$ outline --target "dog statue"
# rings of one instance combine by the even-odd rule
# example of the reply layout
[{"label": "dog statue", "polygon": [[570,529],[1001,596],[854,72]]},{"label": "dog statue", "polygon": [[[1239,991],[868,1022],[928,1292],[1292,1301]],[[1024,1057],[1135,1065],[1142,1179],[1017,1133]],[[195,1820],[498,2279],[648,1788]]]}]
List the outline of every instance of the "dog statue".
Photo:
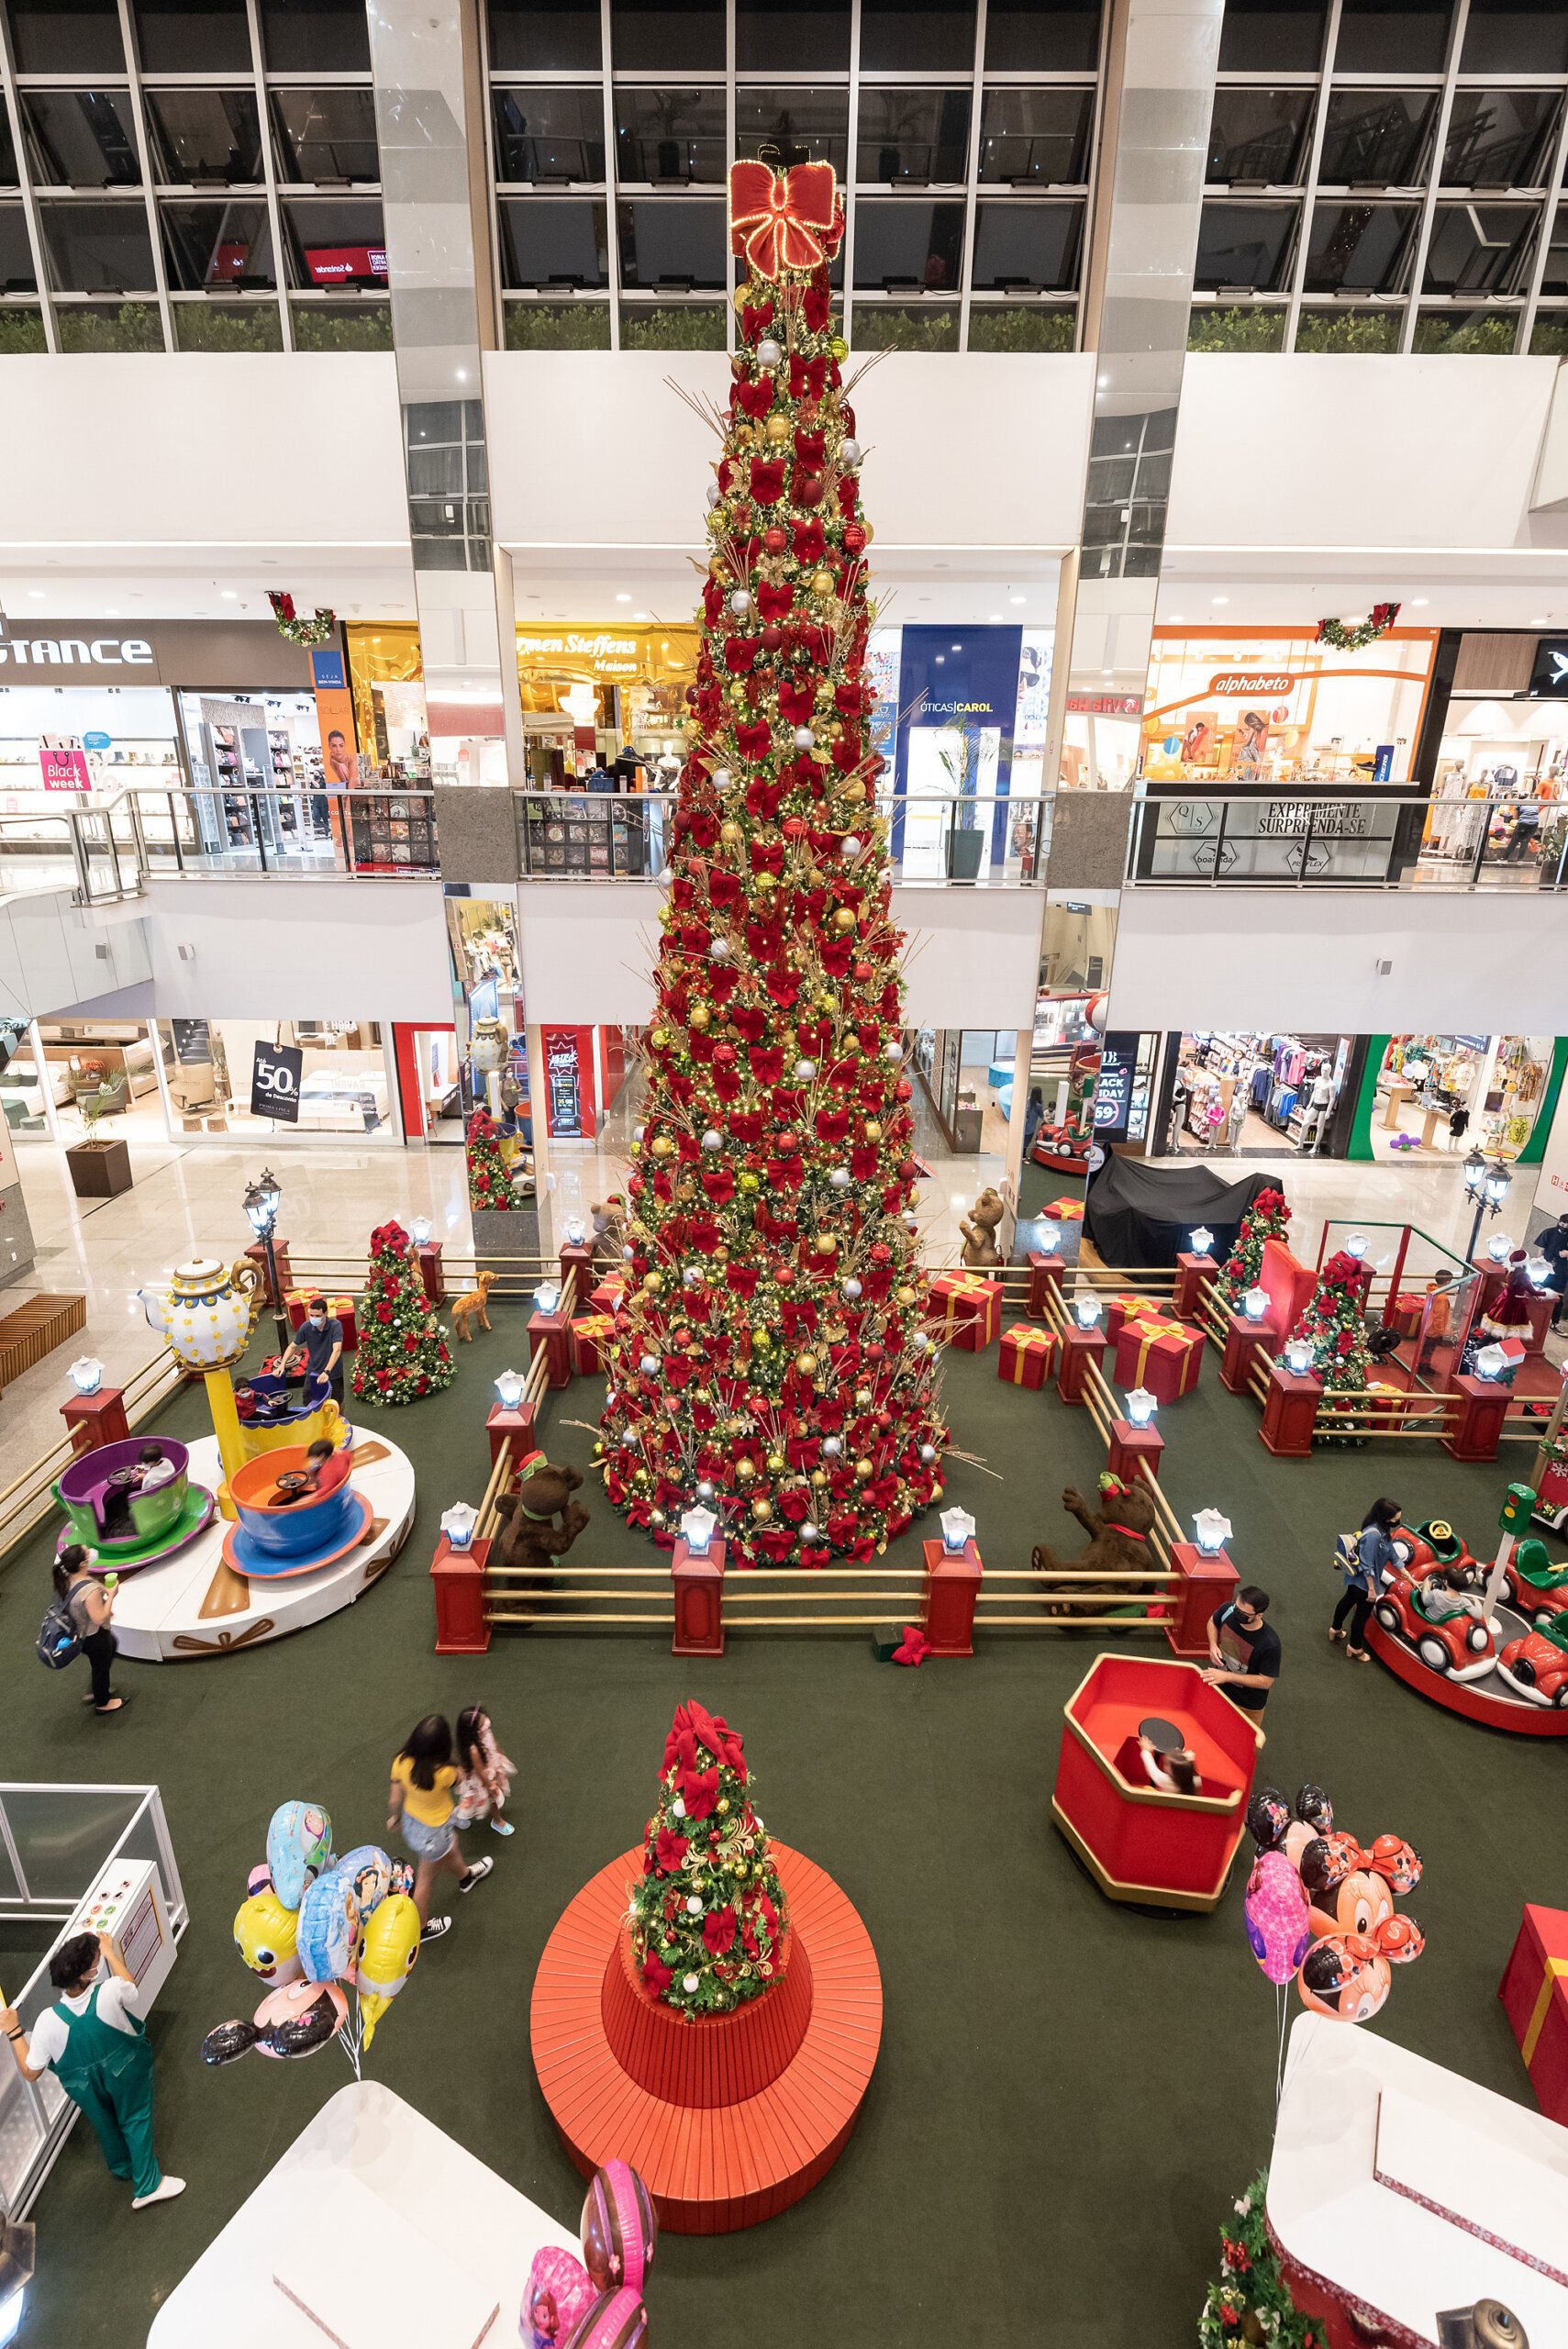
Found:
[{"label": "dog statue", "polygon": [[616,1192],[605,1202],[592,1204],[592,1263],[594,1271],[600,1275],[622,1268],[623,1229],[626,1216],[625,1201],[621,1195]]},{"label": "dog statue", "polygon": [[476,1288],[454,1300],[450,1309],[454,1334],[472,1343],[473,1333],[472,1324],[475,1318],[487,1332],[491,1329],[486,1311],[488,1292],[497,1276],[494,1271],[486,1270],[478,1273]]},{"label": "dog statue", "polygon": [[590,1521],[589,1513],[570,1497],[584,1481],[576,1469],[550,1464],[541,1452],[524,1465],[517,1492],[499,1498],[495,1506],[502,1523],[498,1564],[543,1577],[551,1572],[551,1562],[566,1553]]},{"label": "dog statue", "polygon": [[[1091,1536],[1087,1549],[1076,1559],[1061,1558],[1048,1544],[1035,1546],[1030,1565],[1042,1577],[1069,1566],[1106,1571],[1158,1571],[1158,1564],[1147,1539],[1156,1521],[1153,1497],[1141,1480],[1130,1486],[1106,1472],[1099,1478],[1099,1510],[1092,1511],[1082,1495],[1073,1486],[1062,1491],[1062,1506]],[[1077,1599],[1074,1595],[1084,1586],[1046,1583],[1041,1593],[1050,1598],[1053,1587],[1062,1596],[1052,1598],[1047,1612],[1059,1617],[1108,1613],[1113,1604],[1131,1603],[1140,1596],[1138,1585],[1118,1586],[1126,1593],[1115,1601]]]},{"label": "dog statue", "polygon": [[972,1269],[995,1267],[1002,1262],[995,1242],[995,1234],[1006,1212],[1004,1201],[994,1187],[988,1186],[976,1197],[970,1217],[961,1221],[960,1229],[964,1243],[961,1260],[963,1266]]}]

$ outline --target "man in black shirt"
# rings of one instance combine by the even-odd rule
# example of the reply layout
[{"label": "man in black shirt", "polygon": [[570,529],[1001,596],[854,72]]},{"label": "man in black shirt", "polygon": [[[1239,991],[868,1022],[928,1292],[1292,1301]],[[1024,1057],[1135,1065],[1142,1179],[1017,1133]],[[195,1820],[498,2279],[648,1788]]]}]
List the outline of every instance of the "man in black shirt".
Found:
[{"label": "man in black shirt", "polygon": [[1211,1666],[1203,1672],[1203,1679],[1219,1689],[1260,1726],[1270,1692],[1277,1678],[1282,1656],[1278,1634],[1262,1620],[1270,1603],[1269,1594],[1254,1585],[1240,1587],[1234,1600],[1216,1611],[1207,1627]]},{"label": "man in black shirt", "polygon": [[326,1376],[332,1397],[339,1403],[343,1400],[343,1331],[340,1320],[328,1314],[325,1299],[317,1295],[309,1300],[306,1319],[286,1353],[280,1366],[283,1377],[304,1376],[307,1398],[314,1390],[315,1383]]}]

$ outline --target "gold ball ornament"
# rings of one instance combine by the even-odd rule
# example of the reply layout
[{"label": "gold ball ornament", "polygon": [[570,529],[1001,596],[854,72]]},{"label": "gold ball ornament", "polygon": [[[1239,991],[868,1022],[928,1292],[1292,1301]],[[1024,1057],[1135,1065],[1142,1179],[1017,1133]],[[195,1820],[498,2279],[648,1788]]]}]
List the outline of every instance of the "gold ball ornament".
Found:
[{"label": "gold ball ornament", "polygon": [[867,1122],[864,1130],[865,1140],[872,1144],[879,1143],[882,1139],[883,1130],[879,1121],[873,1119]]},{"label": "gold ball ornament", "polygon": [[828,1482],[827,1473],[819,1468],[810,1473],[810,1482],[813,1487],[819,1489],[825,1487]]},{"label": "gold ball ornament", "polygon": [[765,1462],[766,1470],[772,1475],[782,1475],[786,1470],[786,1462],[784,1454],[773,1453],[768,1455]]},{"label": "gold ball ornament", "polygon": [[649,1472],[645,1466],[639,1466],[633,1471],[632,1482],[642,1486],[649,1483]]},{"label": "gold ball ornament", "polygon": [[825,1257],[833,1255],[837,1251],[837,1240],[832,1234],[824,1232],[817,1235],[814,1244],[816,1252]]},{"label": "gold ball ornament", "polygon": [[832,591],[834,584],[833,575],[830,572],[824,569],[814,573],[810,582],[811,590],[815,594],[821,596],[828,596]]},{"label": "gold ball ornament", "polygon": [[729,820],[721,825],[719,838],[726,846],[735,846],[740,844],[744,837],[742,828],[736,822]]},{"label": "gold ball ornament", "polygon": [[753,1348],[760,1352],[766,1352],[771,1350],[773,1342],[772,1331],[764,1326],[759,1326],[751,1332]]},{"label": "gold ball ornament", "polygon": [[790,427],[785,416],[774,412],[767,417],[764,429],[765,438],[772,444],[780,445],[789,438]]},{"label": "gold ball ornament", "polygon": [[668,1158],[674,1153],[675,1145],[672,1138],[665,1135],[655,1136],[651,1144],[651,1154],[656,1158],[662,1160]]},{"label": "gold ball ornament", "polygon": [[765,1523],[770,1520],[773,1515],[773,1505],[766,1497],[759,1497],[751,1504],[751,1512],[754,1520],[760,1523]]},{"label": "gold ball ornament", "polygon": [[641,1283],[642,1289],[646,1292],[656,1292],[662,1286],[662,1274],[655,1269],[645,1275]]},{"label": "gold ball ornament", "polygon": [[751,298],[749,284],[743,282],[735,291],[733,297],[733,306],[738,314],[743,311]]},{"label": "gold ball ornament", "polygon": [[817,1357],[808,1351],[801,1353],[795,1358],[795,1368],[804,1376],[809,1378],[815,1375],[817,1366]]},{"label": "gold ball ornament", "polygon": [[650,1520],[651,1527],[656,1530],[662,1529],[666,1523],[666,1515],[662,1509],[655,1508],[651,1512]]},{"label": "gold ball ornament", "polygon": [[672,907],[666,904],[662,904],[658,907],[657,919],[661,926],[667,926],[673,918]]},{"label": "gold ball ornament", "polygon": [[856,916],[851,908],[841,907],[836,909],[832,917],[832,928],[841,934],[854,929],[856,921]]},{"label": "gold ball ornament", "polygon": [[855,1463],[854,1473],[857,1478],[863,1481],[870,1478],[873,1473],[873,1464],[869,1460],[862,1459]]},{"label": "gold ball ornament", "polygon": [[899,1287],[895,1293],[895,1301],[902,1308],[906,1308],[914,1304],[917,1298],[917,1290],[906,1285]]},{"label": "gold ball ornament", "polygon": [[693,1008],[689,1016],[691,1028],[699,1032],[706,1031],[710,1024],[712,1015],[708,1006],[699,1004]]},{"label": "gold ball ornament", "polygon": [[660,1050],[666,1049],[672,1041],[671,1032],[668,1029],[662,1026],[651,1030],[650,1041],[653,1047]]},{"label": "gold ball ornament", "polygon": [[848,802],[858,805],[865,800],[866,793],[865,786],[862,782],[852,781],[844,786],[842,796]]},{"label": "gold ball ornament", "polygon": [[736,1474],[738,1482],[743,1485],[748,1485],[754,1481],[756,1474],[755,1464],[748,1458],[743,1458],[736,1463]]}]

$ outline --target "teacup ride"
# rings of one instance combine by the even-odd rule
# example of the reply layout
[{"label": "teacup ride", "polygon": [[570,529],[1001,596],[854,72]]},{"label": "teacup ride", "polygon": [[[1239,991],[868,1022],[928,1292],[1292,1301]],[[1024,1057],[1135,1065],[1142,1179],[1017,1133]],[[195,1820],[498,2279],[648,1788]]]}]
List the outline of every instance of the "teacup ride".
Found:
[{"label": "teacup ride", "polygon": [[352,1433],[331,1394],[325,1374],[290,1382],[266,1369],[237,1386],[235,1397],[240,1444],[247,1459],[269,1455],[283,1448],[307,1447],[324,1436],[340,1449],[352,1442]]},{"label": "teacup ride", "polygon": [[239,1516],[224,1538],[223,1556],[232,1570],[253,1580],[276,1581],[310,1573],[337,1562],[365,1540],[373,1523],[372,1503],[347,1480],[326,1493],[309,1491],[307,1447],[296,1444],[268,1452],[247,1464],[229,1477],[229,1491]]},{"label": "teacup ride", "polygon": [[216,1504],[212,1490],[189,1481],[187,1446],[169,1439],[160,1439],[163,1457],[177,1471],[173,1477],[145,1492],[139,1489],[141,1437],[94,1448],[72,1462],[55,1483],[53,1492],[68,1519],[57,1546],[57,1554],[74,1542],[98,1552],[97,1572],[125,1574],[168,1557],[200,1532],[212,1517]]}]

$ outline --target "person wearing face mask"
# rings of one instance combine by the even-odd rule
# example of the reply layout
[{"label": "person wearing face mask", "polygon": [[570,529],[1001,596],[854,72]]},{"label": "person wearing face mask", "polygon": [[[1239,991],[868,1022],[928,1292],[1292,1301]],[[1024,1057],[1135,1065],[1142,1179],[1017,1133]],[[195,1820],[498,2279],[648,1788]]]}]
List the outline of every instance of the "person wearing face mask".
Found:
[{"label": "person wearing face mask", "polygon": [[344,1391],[342,1365],[343,1330],[340,1321],[328,1314],[325,1298],[313,1295],[308,1303],[306,1320],[283,1357],[279,1373],[285,1378],[299,1376],[306,1381],[307,1400],[320,1378],[326,1377],[332,1398],[341,1404]]}]

